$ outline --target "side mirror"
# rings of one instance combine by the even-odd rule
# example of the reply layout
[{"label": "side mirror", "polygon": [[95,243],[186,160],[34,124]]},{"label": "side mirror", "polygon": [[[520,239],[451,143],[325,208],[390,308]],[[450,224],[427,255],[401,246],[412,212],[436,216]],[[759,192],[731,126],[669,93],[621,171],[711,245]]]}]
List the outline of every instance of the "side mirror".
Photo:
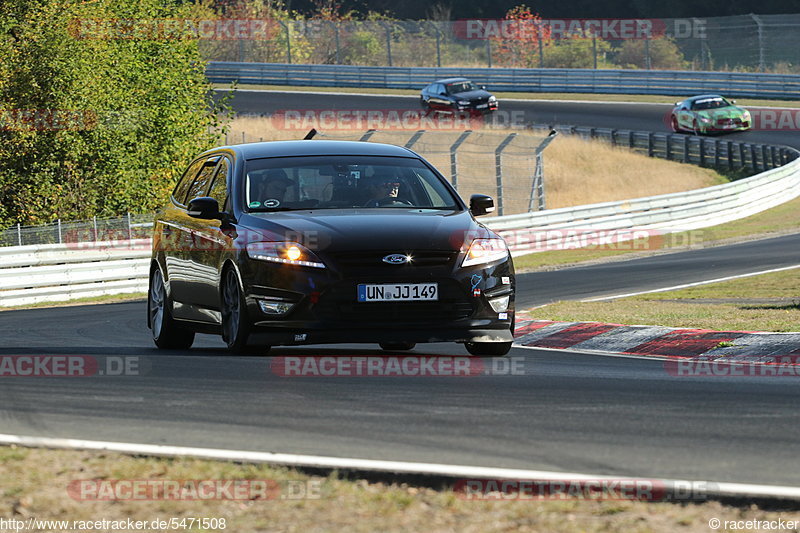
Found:
[{"label": "side mirror", "polygon": [[732,104],[736,104],[736,100],[730,100],[731,105]]},{"label": "side mirror", "polygon": [[480,88],[480,89],[484,90],[488,90],[487,89],[485,85],[481,85]]},{"label": "side mirror", "polygon": [[221,215],[218,202],[216,199],[209,197],[199,197],[190,201],[187,209],[189,216],[201,219],[219,219]]},{"label": "side mirror", "polygon": [[679,106],[683,103],[681,102],[675,102],[674,106],[675,104],[675,106]]},{"label": "side mirror", "polygon": [[493,212],[495,209],[493,198],[489,196],[480,194],[473,194],[470,199],[470,211],[473,215],[478,216],[484,215]]}]

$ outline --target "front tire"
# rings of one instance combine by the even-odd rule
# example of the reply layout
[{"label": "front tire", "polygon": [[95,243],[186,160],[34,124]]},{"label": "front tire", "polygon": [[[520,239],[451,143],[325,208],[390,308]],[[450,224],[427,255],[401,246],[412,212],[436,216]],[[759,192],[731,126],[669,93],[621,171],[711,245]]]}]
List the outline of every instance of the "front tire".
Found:
[{"label": "front tire", "polygon": [[671,128],[675,133],[679,133],[682,131],[680,127],[678,122],[677,117],[673,116],[671,118]]},{"label": "front tire", "polygon": [[478,356],[483,356],[496,357],[505,356],[510,350],[512,346],[512,342],[466,342],[465,346],[467,350],[471,355]]},{"label": "front tire", "polygon": [[226,270],[223,280],[222,289],[222,336],[230,351],[237,353],[246,351],[250,328],[244,297],[240,289],[238,277],[233,268]]},{"label": "front tire", "polygon": [[172,316],[172,302],[167,294],[163,277],[159,268],[155,268],[151,276],[151,280],[148,292],[148,316],[154,342],[159,349],[187,349],[192,346],[195,336],[195,332],[185,329]]}]

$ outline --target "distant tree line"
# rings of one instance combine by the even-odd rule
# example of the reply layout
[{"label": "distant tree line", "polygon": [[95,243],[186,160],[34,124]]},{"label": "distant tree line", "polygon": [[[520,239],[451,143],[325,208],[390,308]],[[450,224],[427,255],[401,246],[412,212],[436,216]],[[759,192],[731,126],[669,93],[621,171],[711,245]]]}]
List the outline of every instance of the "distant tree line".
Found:
[{"label": "distant tree line", "polygon": [[[726,16],[752,13],[765,14],[800,13],[800,4],[795,0],[672,0],[668,2],[661,0],[572,0],[568,2],[527,2],[532,10],[539,13],[543,18],[669,18]],[[468,18],[502,18],[507,11],[519,4],[520,0],[405,0],[401,3],[394,0],[342,0],[334,2],[344,11],[354,11],[358,13],[379,12],[399,19],[415,19],[434,18],[438,15],[449,14],[452,20]],[[321,4],[334,3],[330,0],[286,0],[284,5],[288,10],[311,16]]]}]

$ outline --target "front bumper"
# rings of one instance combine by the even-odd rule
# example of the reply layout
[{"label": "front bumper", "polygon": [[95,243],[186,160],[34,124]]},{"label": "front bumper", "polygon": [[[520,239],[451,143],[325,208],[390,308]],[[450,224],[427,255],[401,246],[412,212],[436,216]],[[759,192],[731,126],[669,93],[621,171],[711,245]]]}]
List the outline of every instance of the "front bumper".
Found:
[{"label": "front bumper", "polygon": [[[509,342],[513,340],[515,276],[510,258],[506,261],[467,269],[453,269],[454,262],[432,267],[419,268],[387,267],[391,274],[383,273],[379,270],[344,271],[285,268],[262,264],[243,277],[245,297],[254,343],[276,346],[328,343],[435,342]],[[357,303],[357,286],[361,283],[414,283],[435,281],[438,285],[438,301]],[[291,310],[280,316],[270,315],[262,311],[260,304],[265,299],[279,299],[292,304]],[[508,296],[508,307],[495,311],[491,303]]]}]

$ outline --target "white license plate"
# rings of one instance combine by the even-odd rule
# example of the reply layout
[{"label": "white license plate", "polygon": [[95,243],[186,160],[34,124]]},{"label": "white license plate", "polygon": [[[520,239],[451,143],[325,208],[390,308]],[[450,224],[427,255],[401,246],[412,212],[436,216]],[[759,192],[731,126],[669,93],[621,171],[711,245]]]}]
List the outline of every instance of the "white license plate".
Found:
[{"label": "white license plate", "polygon": [[476,108],[479,109],[487,108],[488,106],[488,104],[479,104],[481,105],[477,105]]},{"label": "white license plate", "polygon": [[434,301],[438,300],[438,283],[413,283],[411,284],[359,284],[358,289],[357,302],[363,302],[407,301]]}]

